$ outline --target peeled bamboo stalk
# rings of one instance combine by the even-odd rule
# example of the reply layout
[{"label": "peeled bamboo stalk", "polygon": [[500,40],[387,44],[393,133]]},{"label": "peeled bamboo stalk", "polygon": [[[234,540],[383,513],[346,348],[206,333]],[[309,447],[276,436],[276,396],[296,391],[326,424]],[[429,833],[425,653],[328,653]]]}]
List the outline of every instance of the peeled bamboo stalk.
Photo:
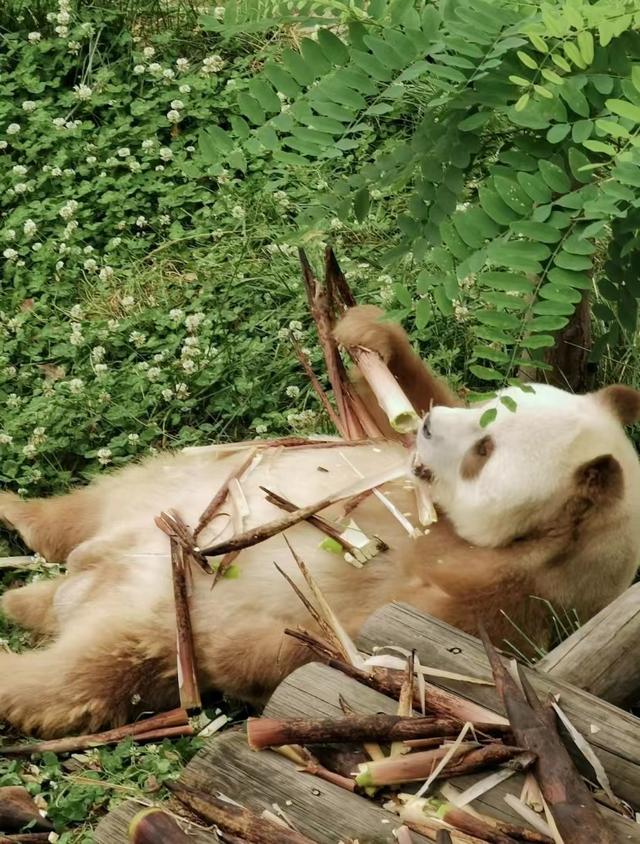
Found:
[{"label": "peeled bamboo stalk", "polygon": [[347,350],[370,387],[394,431],[403,434],[414,433],[419,424],[419,416],[387,366],[377,353],[361,347],[352,347]]},{"label": "peeled bamboo stalk", "polygon": [[30,743],[26,742],[14,745],[0,746],[0,756],[17,756],[48,752],[62,754],[117,743],[127,738],[138,740],[155,739],[165,737],[169,730],[181,730],[180,735],[193,735],[194,729],[189,725],[188,716],[185,709],[176,709],[127,725],[103,732]]}]

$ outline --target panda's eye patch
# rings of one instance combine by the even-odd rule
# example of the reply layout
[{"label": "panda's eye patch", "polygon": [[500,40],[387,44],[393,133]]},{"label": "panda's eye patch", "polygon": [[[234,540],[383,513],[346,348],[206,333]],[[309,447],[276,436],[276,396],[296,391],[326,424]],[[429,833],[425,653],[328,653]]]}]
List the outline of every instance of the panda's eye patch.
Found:
[{"label": "panda's eye patch", "polygon": [[466,480],[471,480],[478,477],[483,467],[495,449],[495,442],[491,436],[487,435],[476,441],[469,449],[462,460],[460,469],[461,477]]}]

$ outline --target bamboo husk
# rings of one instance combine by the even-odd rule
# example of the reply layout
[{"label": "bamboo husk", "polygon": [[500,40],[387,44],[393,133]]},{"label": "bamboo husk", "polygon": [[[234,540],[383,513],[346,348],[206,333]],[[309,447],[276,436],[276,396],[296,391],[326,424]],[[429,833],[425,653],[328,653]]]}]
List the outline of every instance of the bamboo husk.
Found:
[{"label": "bamboo husk", "polygon": [[190,844],[192,837],[188,835],[182,830],[173,816],[157,807],[150,807],[138,812],[132,819],[128,828],[128,841],[132,844]]},{"label": "bamboo husk", "polygon": [[202,706],[198,683],[189,606],[187,578],[187,560],[184,550],[174,537],[170,538],[175,607],[177,639],[177,661],[178,683],[181,707],[190,715],[197,714],[202,710]]},{"label": "bamboo husk", "polygon": [[506,708],[517,743],[538,756],[533,770],[558,831],[567,844],[614,844],[613,833],[607,827],[588,788],[577,771],[558,733],[553,712],[542,706],[525,675],[519,672],[519,677],[523,691],[507,670],[484,629],[480,626],[480,634],[492,668],[497,690]]},{"label": "bamboo husk", "polygon": [[194,735],[194,728],[190,726],[187,712],[183,708],[179,708],[127,725],[99,733],[68,737],[44,741],[4,746],[0,744],[0,756],[23,756],[38,753],[50,752],[59,754],[74,752],[110,744],[114,744],[131,737],[136,740],[155,740],[179,734],[173,731],[181,730],[180,735]]},{"label": "bamboo husk", "polygon": [[[247,457],[238,468],[231,472],[205,509],[200,517],[193,534],[194,540],[196,540],[201,532],[206,527],[217,512],[225,500],[228,494],[230,481],[239,479],[250,466],[255,456],[257,450],[254,446]],[[280,445],[285,445],[285,442],[279,442]]]},{"label": "bamboo husk", "polygon": [[156,526],[172,540],[179,544],[184,552],[207,574],[211,574],[211,570],[206,561],[195,544],[195,541],[187,525],[175,511],[170,513],[162,512],[159,516],[154,519]]},{"label": "bamboo husk", "polygon": [[49,820],[44,818],[28,791],[23,786],[6,786],[0,788],[0,829],[6,832],[14,831],[18,832],[29,824],[35,830],[52,830],[53,826]]},{"label": "bamboo husk", "polygon": [[293,744],[321,744],[334,742],[357,743],[368,741],[387,743],[425,736],[439,736],[443,741],[446,736],[458,735],[459,723],[453,720],[428,717],[409,717],[379,714],[373,715],[350,715],[344,718],[315,720],[311,719],[295,719],[283,720],[264,717],[247,719],[247,735],[249,746],[254,750],[260,750],[265,748]]},{"label": "bamboo husk", "polygon": [[208,793],[197,790],[174,781],[164,783],[182,804],[209,823],[219,826],[222,830],[254,844],[315,844],[311,839],[295,831],[261,817],[247,809]]}]

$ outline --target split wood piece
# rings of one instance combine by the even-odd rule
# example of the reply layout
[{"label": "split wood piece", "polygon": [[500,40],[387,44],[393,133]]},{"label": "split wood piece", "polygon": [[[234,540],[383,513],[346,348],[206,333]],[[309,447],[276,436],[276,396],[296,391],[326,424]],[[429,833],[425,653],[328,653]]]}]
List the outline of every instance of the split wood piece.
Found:
[{"label": "split wood piece", "polygon": [[202,709],[195,658],[189,605],[187,561],[185,551],[175,538],[171,536],[171,556],[175,607],[177,642],[177,663],[179,694],[181,706],[190,716],[199,713]]},{"label": "split wood piece", "polygon": [[[141,806],[139,802],[134,800],[129,800],[120,804],[100,820],[93,832],[93,838],[94,844],[129,844],[128,833],[128,827],[133,817],[140,812]],[[213,829],[204,829],[186,821],[184,828],[188,832],[190,844],[221,844],[222,840]],[[6,843],[0,839],[0,844]],[[228,844],[226,838],[223,844]]]},{"label": "split wood piece", "polygon": [[640,583],[636,583],[539,661],[535,670],[546,672],[550,677],[563,680],[622,708],[640,699],[640,661],[636,650],[640,641]]},{"label": "split wood piece", "polygon": [[185,833],[171,814],[156,807],[151,807],[142,810],[134,816],[129,825],[128,836],[131,844],[190,844],[192,840],[190,836]]},{"label": "split wood piece", "polygon": [[211,570],[206,560],[196,547],[195,542],[188,527],[176,512],[169,513],[163,512],[154,519],[156,526],[173,542],[175,541],[188,556],[192,560],[207,574],[211,575]]},{"label": "split wood piece", "polygon": [[[465,698],[425,681],[425,707],[442,717],[456,720],[461,725],[470,721],[476,730],[483,732],[491,732],[506,733],[510,732],[508,720],[502,716]],[[364,684],[398,700],[402,689],[403,675],[400,671],[377,667],[370,671],[361,670],[331,655],[326,644],[320,642],[306,631],[302,633],[286,628],[285,633],[304,643],[321,659],[327,664]],[[421,707],[421,696],[416,688],[414,696],[414,706]]]},{"label": "split wood piece", "polygon": [[320,720],[304,719],[281,720],[264,717],[247,719],[247,735],[249,747],[255,750],[291,744],[319,744],[337,742],[360,743],[367,741],[386,743],[433,736],[444,737],[457,735],[460,730],[459,721],[429,717],[407,717],[380,714],[376,715],[350,715],[344,718]]},{"label": "split wood piece", "polygon": [[178,782],[168,781],[166,785],[179,801],[190,810],[209,823],[220,827],[222,831],[230,833],[255,844],[316,844],[310,838],[261,816],[243,807],[206,792],[190,787]]},{"label": "split wood piece", "polygon": [[[565,682],[527,668],[522,671],[542,699],[559,695],[561,707],[573,724],[587,740],[603,764],[615,794],[640,810],[640,719]],[[422,665],[436,665],[442,669],[490,680],[491,673],[487,657],[481,644],[476,638],[464,633],[437,619],[425,615],[405,604],[392,604],[380,609],[370,617],[361,630],[357,639],[360,649],[371,652],[375,646],[386,643],[410,649],[415,647]],[[445,678],[433,678],[432,682],[441,688],[452,690],[496,712],[504,711],[494,688],[462,683]],[[569,745],[569,751],[581,771],[588,777],[593,778],[593,772],[580,751]],[[632,840],[640,840],[640,825],[631,823],[627,828]]]},{"label": "split wood piece", "polygon": [[[360,766],[360,772],[356,778],[357,784],[364,788],[399,784],[424,780],[429,777],[436,766],[451,749],[447,744],[436,749],[409,754],[399,757],[370,762]],[[443,779],[471,773],[501,764],[508,763],[523,755],[521,749],[498,744],[474,748],[473,744],[463,742],[457,749],[452,757],[435,779]],[[526,768],[532,763],[533,759],[529,756],[525,758]],[[521,763],[516,763],[517,767],[521,767]]]},{"label": "split wood piece", "polygon": [[44,818],[28,791],[23,786],[8,786],[0,788],[0,830],[7,832],[18,832],[30,823],[34,830],[52,830],[53,826],[49,820]]},{"label": "split wood piece", "polygon": [[[345,552],[352,555],[354,559],[360,562],[364,562],[374,556],[373,552],[358,547],[344,538],[340,529],[331,522],[317,515],[309,516],[306,521],[317,528],[340,545]],[[290,513],[294,512],[300,508],[287,499],[261,485],[260,489],[267,495],[267,501]],[[375,549],[375,553],[388,550],[388,546],[382,540],[377,537],[370,541],[368,537],[367,549],[371,546]]]},{"label": "split wood piece", "polygon": [[[281,807],[297,830],[320,844],[331,844],[351,838],[365,840],[391,839],[391,830],[399,823],[397,817],[369,801],[334,784],[301,774],[291,762],[274,752],[256,753],[248,749],[245,735],[236,731],[226,731],[207,743],[188,764],[181,775],[181,783],[209,793],[231,795],[258,815],[265,810],[273,810],[273,803]],[[416,844],[425,844],[425,839],[414,836]],[[309,697],[303,705],[308,708],[314,705]]]},{"label": "split wood piece", "polygon": [[[395,714],[397,703],[390,697],[376,691],[323,664],[310,663],[292,673],[275,691],[264,710],[266,716],[276,718],[337,718],[343,714],[339,701],[344,698],[359,712],[365,714],[385,713],[391,715]],[[523,777],[516,773],[511,779],[496,786],[476,799],[473,804],[474,808],[483,813],[514,824],[522,824],[522,818],[503,800],[506,794],[520,795]],[[601,811],[616,831],[620,841],[626,844],[640,844],[640,825],[620,816],[603,807]],[[455,784],[465,790],[486,775],[482,773],[458,778]],[[326,758],[317,750],[325,765],[332,767],[331,758]],[[261,762],[265,755],[261,754],[258,758]],[[385,640],[378,637],[378,642]],[[468,666],[464,669],[469,674]]]},{"label": "split wood piece", "polygon": [[[202,531],[209,523],[223,504],[228,494],[230,483],[234,480],[239,480],[249,467],[254,459],[256,452],[255,444],[248,456],[239,467],[231,472],[205,509],[199,519],[193,534],[194,541],[197,541],[199,535]],[[289,441],[280,440],[267,444],[270,446],[293,444]],[[293,437],[293,441],[297,445],[302,443],[299,439]],[[302,444],[306,443],[303,439]]]},{"label": "split wood piece", "polygon": [[189,736],[194,734],[193,728],[189,723],[188,716],[185,710],[180,708],[147,718],[134,723],[99,733],[35,742],[4,746],[0,744],[0,756],[24,756],[36,753],[50,752],[59,754],[73,752],[116,743],[128,738],[132,738],[137,741],[144,740],[160,740],[166,737],[178,735]]},{"label": "split wood piece", "polygon": [[575,767],[558,733],[553,712],[542,706],[524,674],[520,678],[524,693],[507,670],[485,631],[481,629],[481,636],[492,668],[497,690],[507,711],[516,740],[538,756],[533,771],[562,838],[575,844],[614,844],[613,834],[602,818],[590,791]]}]

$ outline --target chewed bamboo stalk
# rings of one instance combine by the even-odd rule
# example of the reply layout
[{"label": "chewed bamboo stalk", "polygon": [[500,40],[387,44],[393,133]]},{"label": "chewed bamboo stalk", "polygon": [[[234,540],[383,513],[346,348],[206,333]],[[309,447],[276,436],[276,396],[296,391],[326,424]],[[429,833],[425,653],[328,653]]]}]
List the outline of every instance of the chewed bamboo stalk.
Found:
[{"label": "chewed bamboo stalk", "polygon": [[188,714],[184,709],[179,708],[114,729],[98,733],[63,738],[37,742],[26,742],[14,745],[0,745],[0,755],[7,756],[17,756],[48,752],[60,754],[74,752],[119,742],[127,738],[138,740],[152,738],[158,738],[163,733],[169,730],[179,729],[183,731],[181,735],[193,735],[194,730],[189,724]]},{"label": "chewed bamboo stalk", "polygon": [[187,582],[187,563],[184,550],[172,536],[171,540],[171,558],[173,579],[177,638],[177,661],[178,683],[181,707],[190,715],[200,712],[202,707],[198,683],[189,606]]},{"label": "chewed bamboo stalk", "polygon": [[[256,449],[254,445],[247,457],[237,469],[230,473],[203,512],[193,533],[195,541],[201,532],[208,524],[224,502],[228,494],[230,481],[239,479],[250,466],[256,454]],[[284,444],[280,442],[276,444]]]},{"label": "chewed bamboo stalk", "polygon": [[[361,764],[356,780],[357,784],[362,787],[374,787],[399,784],[422,780],[431,773],[434,767],[451,750],[447,745],[432,750],[410,754],[404,756]],[[453,754],[454,758],[462,756],[477,745],[473,743],[462,743]]]},{"label": "chewed bamboo stalk", "polygon": [[172,540],[180,545],[182,549],[205,573],[210,574],[211,572],[206,560],[200,553],[195,544],[194,539],[188,527],[179,516],[175,512],[169,513],[162,512],[159,516],[154,519],[156,526]]},{"label": "chewed bamboo stalk", "polygon": [[263,717],[247,719],[247,735],[249,746],[256,751],[269,747],[292,744],[320,744],[337,742],[358,743],[369,741],[388,743],[410,739],[437,736],[444,740],[444,737],[456,735],[459,731],[459,724],[454,721],[429,717],[407,717],[381,714],[373,715],[361,715],[353,714],[342,718],[317,720],[313,719],[291,719],[285,720]]},{"label": "chewed bamboo stalk", "polygon": [[378,354],[362,347],[351,347],[348,351],[374,394],[380,406],[386,415],[393,430],[402,434],[414,433],[419,425],[419,416],[390,370]]}]

